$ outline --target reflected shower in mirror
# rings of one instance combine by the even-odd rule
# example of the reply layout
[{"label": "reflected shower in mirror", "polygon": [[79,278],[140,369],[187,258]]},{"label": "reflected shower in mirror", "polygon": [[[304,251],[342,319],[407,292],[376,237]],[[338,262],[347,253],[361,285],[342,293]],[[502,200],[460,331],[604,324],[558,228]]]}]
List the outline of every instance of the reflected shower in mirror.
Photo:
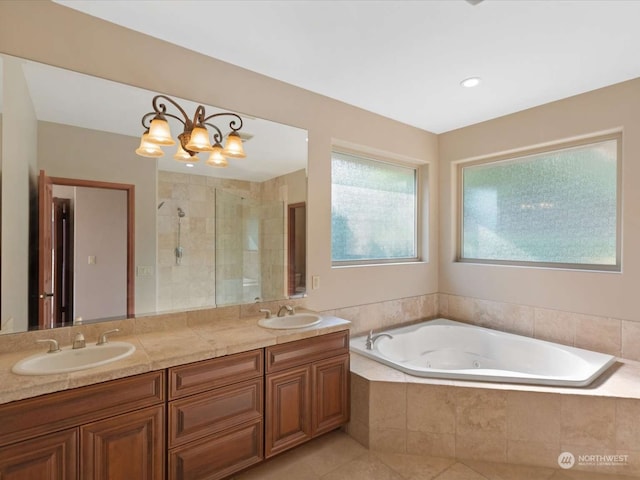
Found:
[{"label": "reflected shower in mirror", "polygon": [[[242,114],[243,129],[239,132],[247,158],[229,158],[227,168],[216,168],[206,164],[207,152],[189,162],[173,160],[178,146],[166,147],[163,158],[142,158],[134,153],[140,143],[140,118],[150,110],[151,101],[157,93],[14,57],[0,54],[2,91],[0,118],[2,129],[2,196],[13,201],[2,205],[2,275],[0,333],[18,332],[37,327],[43,293],[52,294],[57,301],[73,302],[72,313],[60,312],[64,322],[51,322],[54,326],[82,316],[85,322],[115,317],[112,311],[96,308],[100,302],[90,301],[91,309],[80,300],[88,298],[79,288],[79,283],[96,292],[106,280],[68,280],[63,290],[61,281],[46,292],[37,284],[39,223],[37,183],[40,170],[47,176],[81,182],[100,182],[130,185],[133,197],[131,227],[134,238],[123,254],[131,258],[129,300],[134,309],[122,316],[278,299],[288,297],[288,205],[306,202],[307,131]],[[100,267],[102,256],[78,248],[65,266],[77,275],[79,269]],[[216,198],[240,198],[240,204],[218,219]],[[236,241],[240,252],[235,260],[226,248],[236,230],[242,233]],[[195,112],[199,103],[173,97],[187,112]],[[169,117],[171,131],[180,132],[185,127]],[[100,210],[88,215],[99,223],[103,215]],[[232,130],[220,124],[221,134],[226,139]],[[208,115],[222,110],[205,105]],[[58,191],[60,199],[71,194]]]}]

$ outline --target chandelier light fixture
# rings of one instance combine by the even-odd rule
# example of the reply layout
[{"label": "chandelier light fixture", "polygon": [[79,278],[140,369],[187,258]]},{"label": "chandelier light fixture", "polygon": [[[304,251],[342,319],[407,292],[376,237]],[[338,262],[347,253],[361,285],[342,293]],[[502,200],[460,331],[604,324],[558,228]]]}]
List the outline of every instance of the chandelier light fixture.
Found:
[{"label": "chandelier light fixture", "polygon": [[[178,143],[176,152],[173,158],[178,161],[192,163],[199,161],[198,152],[210,152],[209,158],[206,163],[214,167],[228,167],[227,158],[246,158],[239,132],[243,125],[242,118],[237,114],[229,112],[216,113],[207,116],[203,105],[198,106],[191,120],[183,108],[174,100],[164,95],[156,95],[152,101],[153,111],[142,116],[142,124],[145,130],[142,136],[140,145],[136,152],[140,156],[155,158],[163,156],[164,152],[161,147],[175,145],[176,141],[172,137],[169,124],[166,117],[174,118],[184,126],[182,133],[177,136]],[[213,118],[227,116],[233,117],[229,123],[230,132],[223,148],[222,143],[224,136],[219,128],[210,122]],[[167,112],[167,105],[165,101],[172,105],[178,110],[182,117]],[[211,142],[207,126],[213,130],[213,146]]]}]

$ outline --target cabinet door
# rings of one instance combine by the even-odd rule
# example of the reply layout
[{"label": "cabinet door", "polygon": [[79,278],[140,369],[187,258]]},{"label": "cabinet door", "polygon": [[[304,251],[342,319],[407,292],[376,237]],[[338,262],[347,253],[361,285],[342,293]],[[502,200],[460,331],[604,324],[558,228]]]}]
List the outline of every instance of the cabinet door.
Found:
[{"label": "cabinet door", "polygon": [[121,479],[152,480],[162,480],[164,476],[164,406],[156,406],[85,425],[80,427],[81,441],[80,465],[83,480],[117,480]]},{"label": "cabinet door", "polygon": [[224,478],[249,466],[262,461],[263,439],[262,421],[258,420],[248,424],[244,424],[211,436],[203,438],[174,449],[170,450],[168,463],[169,467],[169,480],[216,480]]},{"label": "cabinet door", "polygon": [[265,459],[311,439],[311,366],[305,366],[266,376]]},{"label": "cabinet door", "polygon": [[348,422],[350,410],[349,399],[349,354],[313,363],[312,368],[313,390],[312,397],[313,405],[312,410],[313,414],[312,423],[312,436],[320,435],[336,428]]},{"label": "cabinet door", "polygon": [[78,448],[77,429],[73,429],[25,441],[0,449],[0,480],[77,480],[77,452]]}]

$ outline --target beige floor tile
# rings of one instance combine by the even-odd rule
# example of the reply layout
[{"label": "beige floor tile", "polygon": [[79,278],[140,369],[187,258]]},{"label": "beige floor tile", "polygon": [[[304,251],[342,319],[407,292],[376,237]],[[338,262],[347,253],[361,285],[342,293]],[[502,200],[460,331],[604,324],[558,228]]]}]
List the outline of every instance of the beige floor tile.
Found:
[{"label": "beige floor tile", "polygon": [[404,477],[402,478],[413,480],[431,480],[439,474],[455,463],[455,460],[449,458],[400,454],[377,452],[376,456],[392,469]]},{"label": "beige floor tile", "polygon": [[[321,477],[322,480],[405,480],[401,475],[394,471],[382,462],[375,454],[369,453],[365,453],[356,459],[351,461],[327,474]],[[292,479],[296,477],[283,477]]]},{"label": "beige floor tile", "polygon": [[549,480],[554,473],[554,470],[549,468],[535,467],[517,465],[499,464],[475,461],[465,461],[464,463],[473,470],[483,475],[489,480]]},{"label": "beige floor tile", "polygon": [[422,454],[414,455],[392,453],[388,451],[378,452],[370,452],[342,431],[335,431],[294,449],[236,476],[231,480],[631,480],[639,477],[593,473],[573,469],[567,470],[489,462],[480,460],[466,460],[457,462],[453,459]]},{"label": "beige floor tile", "polygon": [[476,472],[465,465],[461,463],[456,463],[441,474],[437,476],[434,480],[486,480],[488,478]]},{"label": "beige floor tile", "polygon": [[556,471],[548,480],[630,480],[637,477],[622,476],[616,475],[608,475],[604,474],[592,473],[576,470],[566,470],[562,471]]},{"label": "beige floor tile", "polygon": [[367,453],[367,449],[361,445],[354,439],[339,430],[325,435],[311,442],[296,449],[296,453],[297,461],[302,462],[312,471],[319,476],[324,475],[349,462]]},{"label": "beige floor tile", "polygon": [[284,479],[307,480],[317,480],[321,477],[311,470],[305,462],[297,459],[293,451],[286,453],[245,472],[235,476],[230,480],[280,480]]}]

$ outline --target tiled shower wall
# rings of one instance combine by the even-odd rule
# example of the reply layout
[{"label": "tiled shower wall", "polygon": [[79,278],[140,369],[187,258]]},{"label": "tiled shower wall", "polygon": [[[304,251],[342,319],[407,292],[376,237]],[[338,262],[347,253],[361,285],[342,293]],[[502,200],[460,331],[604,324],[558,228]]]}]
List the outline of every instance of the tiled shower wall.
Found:
[{"label": "tiled shower wall", "polygon": [[[173,310],[215,304],[215,188],[222,188],[228,192],[256,199],[260,197],[260,185],[252,182],[222,179],[210,177],[158,171],[158,204],[164,203],[158,208],[158,294],[157,307],[158,311]],[[186,213],[181,220],[181,242],[184,252],[181,264],[177,264],[175,253],[178,229],[178,206]]]},{"label": "tiled shower wall", "polygon": [[[257,298],[281,298],[286,295],[287,276],[285,271],[286,257],[287,222],[285,205],[291,200],[291,192],[296,192],[298,197],[306,191],[306,175],[301,171],[274,178],[261,183],[158,171],[158,210],[158,295],[157,310],[161,311],[215,305],[217,293],[219,303],[238,303],[238,289],[242,290],[245,302],[252,302]],[[217,266],[222,277],[232,279],[222,285],[223,291],[216,292],[215,209],[215,189],[254,201],[247,208],[261,220],[259,252],[247,248],[241,253],[244,265],[235,264],[231,261],[238,248],[242,249],[245,242],[234,237],[234,229],[243,226],[238,224],[238,219],[248,217],[234,210],[227,211],[229,223],[221,222],[224,232],[219,232],[218,256],[224,256],[225,249],[230,249],[229,262],[219,261]],[[177,264],[175,253],[178,228],[178,206],[187,214],[181,220],[181,242],[184,252],[181,264]],[[249,284],[243,286],[243,281],[254,279],[260,277],[254,288]]]}]

